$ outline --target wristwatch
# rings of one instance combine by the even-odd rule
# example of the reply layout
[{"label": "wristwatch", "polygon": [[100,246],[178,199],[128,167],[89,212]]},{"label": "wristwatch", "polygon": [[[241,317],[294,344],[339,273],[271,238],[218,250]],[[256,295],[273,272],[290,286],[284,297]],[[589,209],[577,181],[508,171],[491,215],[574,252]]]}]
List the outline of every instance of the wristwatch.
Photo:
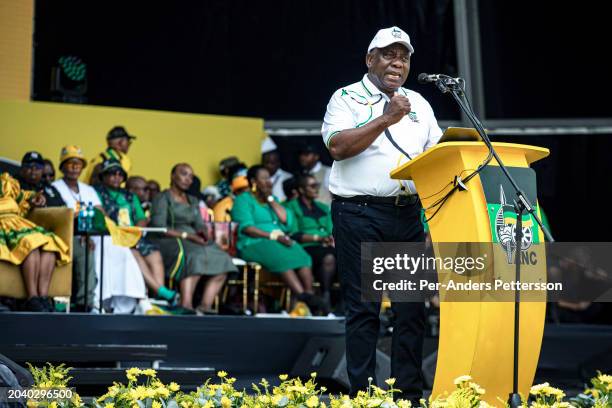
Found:
[{"label": "wristwatch", "polygon": [[268,203],[272,203],[274,200],[274,199],[273,195],[269,195],[267,198]]}]

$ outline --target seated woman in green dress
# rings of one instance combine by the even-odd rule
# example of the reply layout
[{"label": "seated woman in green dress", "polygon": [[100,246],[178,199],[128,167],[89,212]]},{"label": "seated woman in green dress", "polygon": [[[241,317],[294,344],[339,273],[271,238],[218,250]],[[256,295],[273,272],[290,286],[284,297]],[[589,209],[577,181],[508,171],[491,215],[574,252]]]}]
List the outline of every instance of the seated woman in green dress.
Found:
[{"label": "seated woman in green dress", "polygon": [[[121,184],[126,180],[127,176],[119,161],[111,158],[104,161],[101,165],[99,176],[101,183],[94,186],[97,192],[105,212],[118,226],[136,226],[145,227],[148,222],[138,196],[122,188]],[[164,277],[164,268],[158,245],[153,244],[147,239],[143,237],[131,251],[141,271],[147,287],[153,291],[155,295],[170,302],[175,302],[177,293],[165,286]]]},{"label": "seated woman in green dress", "polygon": [[291,235],[293,239],[300,243],[312,259],[314,275],[320,283],[321,292],[324,302],[330,303],[330,290],[336,271],[336,255],[332,232],[332,223],[330,207],[324,203],[317,201],[320,185],[313,175],[301,175],[297,180],[298,197],[287,201],[283,204],[295,215]]},{"label": "seated woman in green dress", "polygon": [[238,223],[238,239],[237,246],[240,257],[247,261],[260,263],[263,268],[272,273],[280,274],[287,286],[297,295],[297,299],[316,309],[321,307],[321,300],[312,295],[312,282],[311,261],[310,257],[301,246],[289,237],[292,214],[284,208],[272,194],[272,185],[268,170],[260,165],[255,165],[249,169],[247,174],[250,190],[237,196],[231,212],[232,220]]},{"label": "seated woman in green dress", "polygon": [[233,272],[237,270],[228,254],[206,236],[206,229],[200,214],[198,199],[186,193],[192,183],[194,174],[190,164],[182,163],[174,166],[171,172],[171,187],[158,194],[153,201],[150,227],[164,227],[169,228],[165,236],[155,241],[160,247],[166,270],[171,282],[179,282],[181,297],[181,306],[187,309],[193,309],[193,297],[198,281],[204,276],[208,277],[203,289],[201,304],[194,309],[199,313],[210,313],[215,298],[223,286],[228,272]]}]

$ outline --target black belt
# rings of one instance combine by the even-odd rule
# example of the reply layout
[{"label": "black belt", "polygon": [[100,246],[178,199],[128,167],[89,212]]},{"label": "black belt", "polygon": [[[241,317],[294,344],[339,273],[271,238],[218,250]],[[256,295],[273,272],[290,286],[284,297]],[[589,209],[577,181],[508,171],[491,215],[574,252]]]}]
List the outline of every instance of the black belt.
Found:
[{"label": "black belt", "polygon": [[404,206],[413,205],[419,202],[419,198],[417,194],[409,195],[401,195],[385,197],[381,197],[368,195],[363,195],[348,197],[344,197],[333,194],[332,195],[333,200],[339,201],[352,202],[362,204],[372,203],[373,204],[384,204],[398,206]]}]

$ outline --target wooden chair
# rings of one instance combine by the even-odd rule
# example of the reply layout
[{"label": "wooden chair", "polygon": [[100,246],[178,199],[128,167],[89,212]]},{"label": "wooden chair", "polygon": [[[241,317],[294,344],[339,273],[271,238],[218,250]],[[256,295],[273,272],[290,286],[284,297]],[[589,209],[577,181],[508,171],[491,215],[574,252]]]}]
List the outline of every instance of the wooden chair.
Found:
[{"label": "wooden chair", "polygon": [[[49,231],[53,232],[63,240],[69,247],[70,260],[72,259],[73,241],[73,210],[65,207],[56,207],[52,208],[38,208],[31,211],[28,217],[29,220]],[[0,296],[6,296],[19,299],[23,299],[27,297],[26,289],[20,267],[7,262],[0,262]],[[70,297],[72,290],[72,262],[55,268],[51,280],[49,291],[49,297]]]}]

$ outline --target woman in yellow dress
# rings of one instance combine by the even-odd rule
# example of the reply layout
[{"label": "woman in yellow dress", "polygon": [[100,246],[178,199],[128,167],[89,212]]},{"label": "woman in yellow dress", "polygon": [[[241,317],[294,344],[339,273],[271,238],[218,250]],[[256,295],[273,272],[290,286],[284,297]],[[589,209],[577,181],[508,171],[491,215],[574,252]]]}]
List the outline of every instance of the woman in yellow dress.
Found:
[{"label": "woman in yellow dress", "polygon": [[32,191],[21,190],[19,183],[7,173],[3,173],[0,177],[0,261],[5,261],[21,267],[28,298],[25,306],[25,310],[38,312],[52,311],[52,305],[48,296],[48,292],[52,274],[56,264],[61,265],[69,262],[69,248],[59,237],[24,218],[32,206],[44,206],[45,201],[43,196]]}]

